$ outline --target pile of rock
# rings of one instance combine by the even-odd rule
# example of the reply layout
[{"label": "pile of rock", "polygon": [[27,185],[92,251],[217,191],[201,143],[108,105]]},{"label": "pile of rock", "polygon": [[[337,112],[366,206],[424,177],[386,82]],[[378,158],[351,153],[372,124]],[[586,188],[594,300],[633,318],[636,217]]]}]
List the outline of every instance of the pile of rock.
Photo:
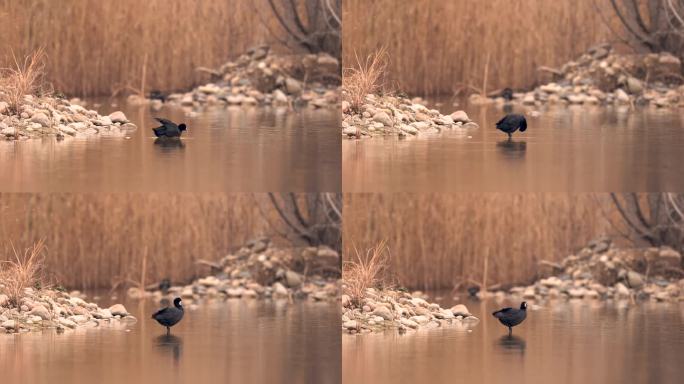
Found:
[{"label": "pile of rock", "polygon": [[569,256],[559,263],[542,262],[542,272],[543,278],[528,287],[513,287],[509,293],[528,299],[552,298],[556,297],[594,299],[628,299],[666,301],[680,301],[683,296],[679,294],[684,290],[684,272],[682,268],[682,259],[680,253],[668,247],[637,249],[622,249],[613,247],[609,239],[600,239],[583,248],[578,254]]},{"label": "pile of rock", "polygon": [[[327,54],[306,54],[284,55],[272,54],[268,46],[261,46],[244,53],[235,61],[227,62],[217,69],[199,68],[203,72],[210,74],[212,82],[197,87],[187,93],[174,93],[163,98],[167,103],[189,107],[200,107],[206,105],[309,105],[316,108],[328,107],[338,108],[339,60]],[[163,106],[162,97],[152,100],[146,100],[136,96],[130,96],[129,103],[135,104],[151,103],[154,110]]]},{"label": "pile of rock", "polygon": [[443,115],[437,110],[429,109],[422,104],[414,103],[406,97],[386,95],[382,96],[370,94],[365,97],[366,103],[357,110],[353,109],[348,101],[342,101],[343,118],[342,127],[342,135],[349,138],[357,138],[390,135],[396,135],[400,137],[415,136],[424,133],[435,133],[449,129],[478,128],[477,124],[472,121],[464,111],[458,111],[448,115]]},{"label": "pile of rock", "polygon": [[[93,135],[108,135],[123,136],[129,131],[137,129],[135,125],[129,122],[125,115],[120,110],[107,116],[100,115],[97,111],[89,110],[78,104],[73,104],[65,99],[46,96],[40,97],[25,95],[23,104],[19,108],[19,113],[13,113],[6,102],[0,101],[0,135],[0,139],[19,140],[39,137],[47,135],[53,135],[59,138],[72,137],[81,137]],[[2,93],[0,89],[0,100],[2,99]]]},{"label": "pile of rock", "polygon": [[[514,101],[529,105],[555,104],[596,105],[615,104],[653,106],[661,108],[669,108],[684,107],[684,89],[681,63],[678,58],[668,53],[652,54],[615,54],[609,44],[594,47],[574,61],[570,61],[557,70],[547,70],[551,77],[548,82],[529,92],[513,94]],[[488,101],[475,96],[475,103]],[[504,102],[501,97],[498,102]]]},{"label": "pile of rock", "polygon": [[445,310],[435,303],[429,303],[420,292],[412,293],[387,289],[379,290],[368,288],[363,298],[353,299],[348,295],[342,295],[342,329],[350,333],[364,333],[396,329],[400,331],[435,328],[445,326],[452,326],[467,330],[474,327],[479,323],[479,319],[470,314],[465,305],[460,304]]},{"label": "pile of rock", "polygon": [[333,300],[338,297],[338,281],[340,276],[339,263],[339,253],[327,247],[281,248],[276,247],[266,238],[251,241],[233,254],[227,255],[217,262],[202,261],[201,263],[210,267],[213,274],[198,279],[187,285],[171,286],[167,292],[162,292],[157,284],[145,291],[131,287],[128,292],[129,297],[139,298],[150,296],[161,298],[164,293],[185,298],[217,297],[240,298],[309,298],[316,301]]},{"label": "pile of rock", "polygon": [[113,324],[115,322],[136,322],[135,317],[131,316],[123,305],[116,304],[108,308],[100,308],[96,303],[88,303],[76,294],[72,295],[61,291],[50,289],[35,290],[31,288],[26,288],[25,293],[18,301],[18,305],[12,305],[8,296],[0,293],[0,329],[9,332],[25,332],[50,328],[54,328],[59,331],[84,327],[94,327]]}]

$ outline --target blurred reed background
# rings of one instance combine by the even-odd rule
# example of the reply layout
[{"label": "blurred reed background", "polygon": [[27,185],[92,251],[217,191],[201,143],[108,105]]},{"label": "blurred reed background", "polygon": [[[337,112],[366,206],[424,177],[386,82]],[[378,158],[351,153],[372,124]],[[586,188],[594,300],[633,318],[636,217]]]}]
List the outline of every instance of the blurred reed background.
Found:
[{"label": "blurred reed background", "polygon": [[143,278],[147,285],[167,277],[179,282],[186,281],[208,270],[196,264],[197,259],[217,260],[256,236],[274,234],[277,217],[270,205],[257,203],[262,196],[246,194],[109,194],[105,195],[87,194],[51,194],[0,194],[0,260],[13,257],[12,246],[20,253],[41,239],[45,239],[46,251],[46,269],[53,281],[70,288],[110,287],[118,283],[140,282]]},{"label": "blurred reed background", "polygon": [[459,283],[476,282],[488,285],[520,283],[532,280],[537,272],[537,262],[541,260],[557,261],[586,245],[589,241],[614,230],[606,218],[613,217],[614,209],[607,201],[608,195],[534,194],[346,194],[344,202],[344,259],[349,261],[358,249],[360,254],[386,240],[390,255],[390,278],[400,285],[417,289],[451,288]]},{"label": "blurred reed background", "polygon": [[[380,0],[371,2],[363,0],[344,0],[343,5],[343,67],[350,67],[356,64],[355,54],[362,58],[384,46],[387,50],[390,60],[388,71],[390,86],[413,95],[451,94],[459,87],[467,85],[483,88],[485,69],[488,69],[486,89],[490,91],[506,87],[529,87],[538,79],[537,66],[559,66],[597,43],[612,40],[614,36],[602,21],[602,15],[617,28],[608,0],[551,1],[545,0],[423,0]],[[598,13],[596,6],[604,12]]]},{"label": "blurred reed background", "polygon": [[279,31],[276,20],[265,7],[266,1],[240,0],[208,0],[198,1],[176,0],[59,0],[0,0],[0,67],[8,67],[12,62],[12,53],[21,58],[41,47],[45,47],[47,58],[47,79],[52,82],[56,91],[79,96],[108,95],[128,87],[140,88],[144,67],[147,89],[168,90],[187,88],[202,79],[194,69],[199,66],[214,67],[241,53],[249,47],[262,43],[277,45],[268,32],[268,28]]}]

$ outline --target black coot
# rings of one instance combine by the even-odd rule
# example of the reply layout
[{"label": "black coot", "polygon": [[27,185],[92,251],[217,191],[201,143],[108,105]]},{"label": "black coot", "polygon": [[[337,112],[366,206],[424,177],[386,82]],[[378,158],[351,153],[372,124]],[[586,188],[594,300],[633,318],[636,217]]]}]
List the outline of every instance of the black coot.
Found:
[{"label": "black coot", "polygon": [[167,334],[170,334],[170,328],[179,322],[180,322],[184,314],[184,310],[181,304],[181,298],[178,297],[173,300],[174,307],[168,307],[161,309],[152,315],[152,318],[156,320],[160,324],[167,328]]},{"label": "black coot", "polygon": [[523,322],[526,318],[526,312],[527,306],[526,302],[522,302],[519,309],[515,309],[508,307],[495,312],[493,312],[493,316],[497,318],[501,323],[509,328],[509,335],[513,334],[512,333],[512,327],[516,326]]},{"label": "black coot", "polygon": [[526,120],[524,116],[519,114],[509,114],[496,123],[496,128],[508,134],[510,140],[512,133],[519,129],[523,133],[527,128],[527,124]]},{"label": "black coot", "polygon": [[183,124],[178,125],[171,121],[166,119],[154,117],[154,118],[162,124],[161,127],[153,128],[154,134],[158,137],[179,138],[183,132],[187,129],[186,125],[182,123]]}]

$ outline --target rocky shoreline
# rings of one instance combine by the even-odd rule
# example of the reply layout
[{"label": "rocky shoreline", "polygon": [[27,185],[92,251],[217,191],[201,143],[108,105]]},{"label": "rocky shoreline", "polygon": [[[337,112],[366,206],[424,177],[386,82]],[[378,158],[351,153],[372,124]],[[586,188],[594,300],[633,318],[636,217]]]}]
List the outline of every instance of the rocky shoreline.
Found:
[{"label": "rocky shoreline", "polygon": [[7,295],[0,294],[0,329],[8,333],[17,333],[53,329],[60,331],[79,328],[88,328],[111,325],[117,322],[127,323],[137,322],[136,318],[130,315],[122,304],[116,304],[106,308],[100,308],[97,304],[86,302],[78,292],[68,293],[52,289],[35,290],[27,287],[17,306],[13,306]]},{"label": "rocky shoreline", "polygon": [[144,290],[133,286],[128,291],[128,296],[132,298],[152,297],[158,300],[175,296],[191,299],[198,299],[206,297],[242,298],[305,299],[320,301],[337,300],[339,289],[339,254],[331,248],[326,247],[280,248],[272,244],[268,238],[253,240],[235,252],[224,257],[217,262],[200,261],[213,272],[186,285],[173,285],[168,281],[153,285]]},{"label": "rocky shoreline", "polygon": [[471,120],[464,111],[457,111],[449,115],[442,115],[439,111],[425,107],[424,105],[404,97],[387,95],[382,96],[370,94],[365,97],[366,103],[360,107],[358,111],[352,109],[348,101],[342,101],[343,120],[342,125],[342,136],[352,139],[360,139],[365,137],[388,136],[396,136],[400,137],[415,136],[426,133],[437,133],[444,130],[463,129],[467,134],[467,129],[479,128],[477,124]]},{"label": "rocky shoreline", "polygon": [[18,114],[13,113],[6,102],[0,100],[0,139],[11,140],[23,140],[48,136],[54,136],[60,139],[71,137],[84,137],[97,135],[108,136],[124,136],[130,131],[136,130],[137,126],[131,123],[121,111],[114,112],[107,116],[100,115],[97,111],[87,109],[80,105],[58,97],[25,95],[23,103]]},{"label": "rocky shoreline", "polygon": [[351,334],[377,332],[395,329],[400,332],[404,332],[408,330],[429,329],[447,326],[460,328],[466,330],[473,328],[479,323],[479,319],[472,315],[462,303],[448,309],[441,308],[437,303],[429,303],[420,292],[411,293],[389,289],[379,290],[368,287],[362,300],[354,300],[348,295],[342,295],[342,330]]},{"label": "rocky shoreline", "polygon": [[528,92],[502,92],[493,97],[488,98],[472,94],[469,100],[473,104],[486,104],[491,103],[506,104],[511,97],[511,102],[530,106],[539,106],[548,104],[571,105],[612,105],[639,106],[661,108],[684,108],[684,78],[681,74],[681,63],[678,58],[668,53],[652,54],[616,54],[610,45],[604,44],[592,48],[575,60],[565,64],[559,69],[545,68],[541,70],[548,75],[543,84]]},{"label": "rocky shoreline", "polygon": [[681,266],[681,254],[669,247],[624,249],[614,247],[609,239],[602,239],[593,242],[576,254],[567,257],[559,263],[545,262],[540,263],[543,277],[531,285],[514,287],[506,292],[502,291],[495,293],[487,292],[481,293],[479,297],[507,294],[529,300],[542,300],[553,298],[604,300],[628,300],[639,301],[676,302],[684,300],[682,293],[684,289],[684,272]]},{"label": "rocky shoreline", "polygon": [[164,95],[158,92],[153,92],[148,99],[135,95],[129,96],[128,103],[138,105],[150,105],[155,111],[166,105],[179,106],[196,109],[211,105],[254,106],[309,106],[315,108],[338,108],[339,86],[339,60],[327,54],[298,54],[282,55],[272,53],[268,46],[261,46],[252,49],[240,56],[237,60],[227,62],[217,69],[199,68],[200,72],[207,73],[211,78],[211,82],[199,86],[187,92]]}]

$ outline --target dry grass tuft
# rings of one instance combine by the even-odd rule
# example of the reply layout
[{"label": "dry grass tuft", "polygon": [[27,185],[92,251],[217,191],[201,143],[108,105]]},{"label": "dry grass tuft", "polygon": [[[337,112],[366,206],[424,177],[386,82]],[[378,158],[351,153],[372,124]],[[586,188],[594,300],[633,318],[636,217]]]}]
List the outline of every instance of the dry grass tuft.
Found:
[{"label": "dry grass tuft", "polygon": [[10,111],[16,114],[20,114],[25,95],[35,95],[43,89],[46,63],[47,57],[43,48],[39,49],[28,55],[21,62],[12,52],[13,66],[9,68],[3,68],[0,74],[0,95],[9,105]]},{"label": "dry grass tuft", "polygon": [[359,305],[363,299],[366,289],[371,288],[383,288],[387,283],[386,279],[390,262],[390,256],[386,241],[381,241],[376,246],[369,248],[364,255],[355,250],[355,259],[345,262],[343,266],[343,272],[345,288],[345,293],[349,295],[354,304]]},{"label": "dry grass tuft", "polygon": [[14,260],[4,261],[0,261],[0,281],[2,289],[8,296],[11,305],[18,306],[26,288],[30,287],[40,289],[44,282],[44,276],[43,272],[44,268],[45,260],[44,252],[45,248],[45,244],[44,240],[40,240],[32,246],[26,249],[22,255],[13,248]]},{"label": "dry grass tuft", "polygon": [[359,112],[362,105],[364,104],[366,95],[375,93],[383,89],[385,85],[384,81],[389,63],[389,57],[386,48],[382,47],[381,49],[367,56],[364,63],[356,55],[356,67],[345,68],[343,75],[343,81],[344,97],[350,104],[352,110]]}]

